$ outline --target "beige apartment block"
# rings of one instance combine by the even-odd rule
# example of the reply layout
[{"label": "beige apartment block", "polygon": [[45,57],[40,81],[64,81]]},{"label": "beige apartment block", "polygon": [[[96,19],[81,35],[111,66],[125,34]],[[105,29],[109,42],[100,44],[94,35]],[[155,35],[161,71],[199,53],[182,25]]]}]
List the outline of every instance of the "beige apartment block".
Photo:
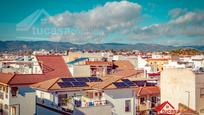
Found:
[{"label": "beige apartment block", "polygon": [[190,68],[165,68],[163,72],[162,70],[161,77],[161,86],[160,84],[161,90],[161,103],[165,101],[167,101],[171,103],[175,108],[175,109],[179,109],[178,108],[179,103],[183,104],[192,109],[197,111],[200,115],[204,115],[204,73],[202,72],[195,72]]}]

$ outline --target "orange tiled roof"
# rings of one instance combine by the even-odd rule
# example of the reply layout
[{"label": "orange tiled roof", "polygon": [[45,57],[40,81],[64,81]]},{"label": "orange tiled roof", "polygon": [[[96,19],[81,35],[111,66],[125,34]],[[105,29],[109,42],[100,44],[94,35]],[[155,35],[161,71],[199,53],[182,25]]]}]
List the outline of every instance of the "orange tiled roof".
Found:
[{"label": "orange tiled roof", "polygon": [[0,82],[4,84],[8,84],[8,83],[14,76],[14,74],[10,73],[0,73]]},{"label": "orange tiled roof", "polygon": [[61,78],[58,77],[53,79],[52,79],[41,82],[31,85],[33,87],[37,88],[38,90],[38,88],[42,90],[48,90]]},{"label": "orange tiled roof", "polygon": [[43,70],[43,73],[47,75],[56,75],[64,77],[65,76],[71,76],[71,75],[70,71],[69,71],[67,66],[63,58],[61,57],[63,56],[57,56],[54,55],[50,56],[36,56],[38,60],[39,61],[43,63],[40,63]]},{"label": "orange tiled roof", "polygon": [[179,110],[178,110],[181,115],[184,114],[182,115],[188,114],[195,115],[199,115],[197,114],[199,113],[194,110],[181,103],[179,103],[178,107],[179,105]]},{"label": "orange tiled roof", "polygon": [[102,82],[93,84],[91,87],[93,88],[104,89],[114,89],[118,87],[116,87],[111,83],[116,82],[124,78],[132,77],[133,76],[141,73],[140,71],[136,70],[122,70],[120,71],[119,71],[109,76],[104,77],[102,78],[103,80]]},{"label": "orange tiled roof", "polygon": [[141,73],[135,70],[135,72],[133,73],[129,73],[125,75],[125,74],[121,76],[112,75],[100,78],[104,81],[100,82],[94,82],[88,83],[87,81],[88,86],[84,87],[72,87],[62,88],[56,83],[62,79],[60,78],[52,79],[45,81],[32,85],[32,87],[42,90],[46,90],[46,91],[50,90],[55,91],[53,90],[58,91],[76,91],[92,89],[114,89],[118,88],[114,86],[113,83],[114,82],[121,80],[121,79],[129,77],[136,74],[137,74]]},{"label": "orange tiled roof", "polygon": [[[71,73],[69,72],[68,68],[63,59],[62,56],[48,55],[50,56],[36,56],[41,65],[41,67],[43,70],[43,74],[14,74],[13,78],[6,84],[13,85],[28,85],[40,82],[51,79],[58,77],[71,77]],[[1,80],[2,79],[6,79],[0,76],[0,82]]]},{"label": "orange tiled roof", "polygon": [[136,88],[136,94],[137,96],[141,96],[154,95],[159,95],[160,93],[160,88],[157,86],[146,86],[144,87],[140,87]]},{"label": "orange tiled roof", "polygon": [[138,73],[142,73],[144,71],[133,70],[135,69],[131,70],[119,70],[114,73],[113,74],[113,75],[118,76],[128,76],[137,75]]},{"label": "orange tiled roof", "polygon": [[115,66],[116,64],[117,68],[117,69],[121,69],[125,70],[130,69],[134,69],[135,68],[133,64],[131,63],[129,62],[131,61],[125,60],[118,60],[113,62]]}]

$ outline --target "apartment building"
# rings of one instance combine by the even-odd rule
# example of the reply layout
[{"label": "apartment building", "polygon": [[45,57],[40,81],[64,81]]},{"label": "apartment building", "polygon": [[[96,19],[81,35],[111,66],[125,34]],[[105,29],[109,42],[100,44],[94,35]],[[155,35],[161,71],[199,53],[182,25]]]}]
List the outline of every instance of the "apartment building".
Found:
[{"label": "apartment building", "polygon": [[171,103],[178,111],[179,107],[179,104],[182,104],[191,109],[197,111],[200,115],[204,115],[204,75],[203,71],[193,71],[192,68],[164,68],[164,69],[161,74],[160,84],[161,90],[161,103],[167,101]]},{"label": "apartment building", "polygon": [[136,95],[138,100],[136,108],[137,110],[137,114],[145,115],[150,114],[154,114],[155,112],[154,108],[160,104],[160,88],[157,86],[142,86],[144,87],[140,87],[136,88]]},{"label": "apartment building", "polygon": [[65,111],[63,112],[72,112],[73,114],[80,115],[80,113],[92,115],[97,114],[94,112],[100,111],[100,114],[107,114],[107,115],[111,114],[120,115],[120,114],[127,115],[132,115],[136,113],[136,93],[135,89],[139,85],[135,83],[137,82],[132,79],[137,77],[140,72],[136,70],[126,70],[124,71],[120,71],[116,74],[102,77],[98,78],[99,77],[84,77],[62,78],[57,78],[45,81],[32,85],[32,87],[36,89],[36,93],[38,98],[38,103],[42,105],[48,106],[54,109],[60,109]]},{"label": "apartment building", "polygon": [[35,115],[36,113],[36,94],[34,90],[30,88],[30,85],[47,80],[62,76],[65,77],[71,77],[71,75],[62,57],[60,56],[36,56],[37,61],[41,62],[40,65],[41,70],[44,74],[33,74],[9,73],[0,73],[0,90],[1,88],[0,95],[0,105],[1,113],[4,115]]},{"label": "apartment building", "polygon": [[0,113],[4,115],[25,115],[29,114],[31,115],[35,115],[36,102],[35,101],[35,91],[28,87],[22,85],[24,85],[23,83],[11,84],[13,77],[14,79],[14,74],[8,73],[0,73],[0,107],[1,111]]}]

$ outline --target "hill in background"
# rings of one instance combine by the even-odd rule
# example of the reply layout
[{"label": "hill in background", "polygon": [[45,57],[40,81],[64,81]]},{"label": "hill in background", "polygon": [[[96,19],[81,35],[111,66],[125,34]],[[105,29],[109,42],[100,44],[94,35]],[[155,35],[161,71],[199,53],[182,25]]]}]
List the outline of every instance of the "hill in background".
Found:
[{"label": "hill in background", "polygon": [[179,47],[173,46],[168,46],[156,44],[145,44],[141,43],[135,44],[125,44],[113,43],[95,44],[87,43],[89,44],[74,44],[67,42],[60,42],[42,41],[0,41],[0,50],[1,52],[6,51],[10,51],[29,50],[37,50],[41,49],[52,50],[62,51],[66,50],[70,48],[76,48],[80,50],[109,50],[107,49],[119,50],[123,49],[124,50],[133,50],[152,51],[157,51],[172,50],[182,48],[191,48],[204,51],[204,46],[177,46]]}]

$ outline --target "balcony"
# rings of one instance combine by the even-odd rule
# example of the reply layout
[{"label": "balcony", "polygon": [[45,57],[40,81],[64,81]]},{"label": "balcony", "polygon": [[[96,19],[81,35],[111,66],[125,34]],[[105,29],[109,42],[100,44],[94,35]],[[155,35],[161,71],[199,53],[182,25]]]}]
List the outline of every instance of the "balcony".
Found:
[{"label": "balcony", "polygon": [[76,97],[64,98],[62,102],[61,100],[61,103],[58,104],[60,105],[64,108],[70,109],[72,110],[76,107],[91,107],[105,105],[107,104],[107,101],[105,99],[99,98],[101,99],[97,98],[93,98],[91,99],[85,96],[78,96]]},{"label": "balcony", "polygon": [[48,102],[48,101],[43,99],[37,98],[37,105],[52,111],[54,111],[58,113],[60,113],[66,115],[70,115],[74,112],[71,110],[66,108],[62,108],[64,107],[58,105],[53,102]]},{"label": "balcony", "polygon": [[0,100],[3,100],[4,98],[4,93],[2,92],[0,92]]}]

